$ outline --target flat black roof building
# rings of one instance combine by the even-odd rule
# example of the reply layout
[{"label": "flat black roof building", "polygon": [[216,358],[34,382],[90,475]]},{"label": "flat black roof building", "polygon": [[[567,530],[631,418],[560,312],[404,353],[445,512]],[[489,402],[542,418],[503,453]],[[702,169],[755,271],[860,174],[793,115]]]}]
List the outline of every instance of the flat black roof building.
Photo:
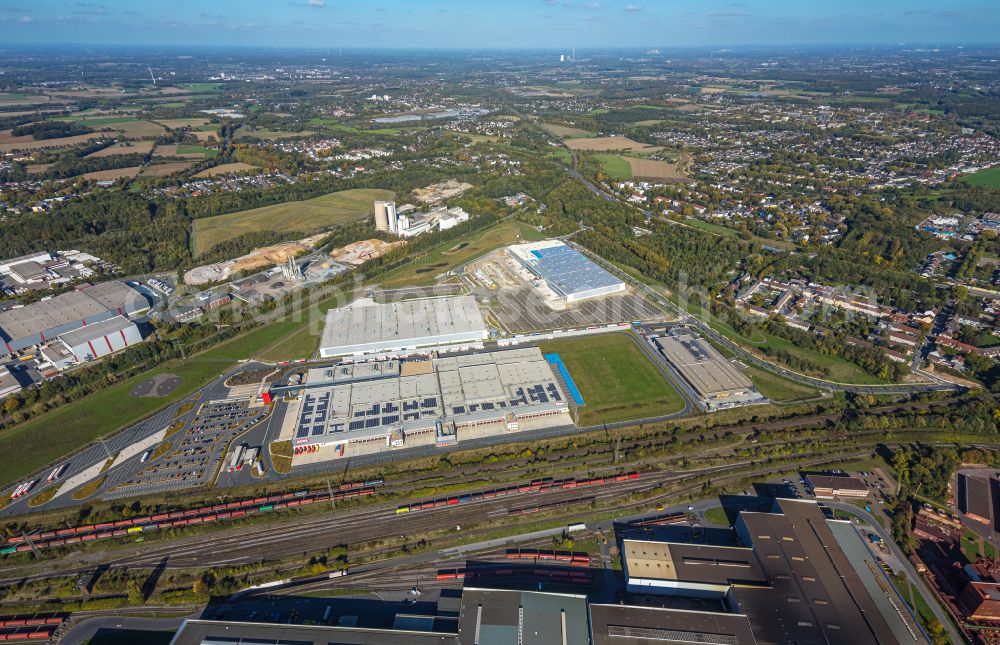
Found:
[{"label": "flat black roof building", "polygon": [[[901,614],[888,605],[877,603],[842,548],[821,509],[814,501],[778,499],[772,512],[741,512],[735,527],[744,543],[752,546],[771,585],[767,588],[734,586],[731,592],[738,612],[746,614],[758,643],[849,643],[853,645],[880,645],[905,642],[926,642],[922,636],[905,641],[899,635],[912,633]],[[855,533],[846,538],[860,540]]]},{"label": "flat black roof building", "polygon": [[456,645],[456,636],[452,633],[420,632],[407,630],[275,624],[229,621],[199,620],[186,620],[171,641],[171,645],[372,645]]},{"label": "flat black roof building", "polygon": [[699,643],[722,645],[752,645],[757,644],[746,616],[738,614],[618,605],[592,604],[589,609],[593,639],[591,645],[633,645]]}]

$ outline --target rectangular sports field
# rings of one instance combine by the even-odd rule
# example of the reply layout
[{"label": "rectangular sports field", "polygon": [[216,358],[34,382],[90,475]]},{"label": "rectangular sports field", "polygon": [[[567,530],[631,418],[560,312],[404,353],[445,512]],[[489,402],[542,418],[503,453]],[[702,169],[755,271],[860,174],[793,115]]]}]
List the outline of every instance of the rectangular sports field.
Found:
[{"label": "rectangular sports field", "polygon": [[585,404],[578,409],[578,424],[590,425],[665,415],[684,410],[684,402],[680,395],[626,334],[606,333],[589,336],[564,339],[540,343],[543,353],[558,353],[580,391]]},{"label": "rectangular sports field", "polygon": [[393,191],[378,189],[353,189],[328,194],[308,200],[283,203],[214,217],[194,220],[195,255],[202,255],[215,245],[253,231],[268,230],[311,233],[339,223],[368,216],[373,210],[373,201],[393,199]]}]

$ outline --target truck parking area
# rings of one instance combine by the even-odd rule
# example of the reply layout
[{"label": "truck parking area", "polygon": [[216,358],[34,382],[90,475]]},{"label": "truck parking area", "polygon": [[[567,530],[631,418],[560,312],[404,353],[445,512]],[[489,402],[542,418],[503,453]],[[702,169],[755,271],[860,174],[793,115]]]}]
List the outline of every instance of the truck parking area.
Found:
[{"label": "truck parking area", "polygon": [[174,434],[165,440],[173,444],[165,454],[142,464],[140,469],[125,475],[126,479],[117,483],[109,483],[108,493],[104,497],[108,499],[196,487],[208,483],[215,474],[233,439],[242,434],[265,419],[268,413],[268,407],[250,407],[246,401],[222,401],[205,403],[195,416]]}]

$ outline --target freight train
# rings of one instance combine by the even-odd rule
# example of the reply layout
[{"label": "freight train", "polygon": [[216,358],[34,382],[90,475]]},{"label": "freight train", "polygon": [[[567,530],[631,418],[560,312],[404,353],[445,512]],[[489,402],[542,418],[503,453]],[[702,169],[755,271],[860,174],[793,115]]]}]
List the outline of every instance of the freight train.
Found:
[{"label": "freight train", "polygon": [[[26,537],[16,536],[8,538],[0,550],[0,556],[32,550],[32,546],[40,549],[68,545],[165,529],[240,518],[245,516],[306,505],[331,499],[331,492],[326,489],[312,491],[305,490],[236,501],[227,503],[122,520],[47,531]],[[383,479],[374,479],[363,482],[346,483],[334,488],[332,499],[343,499],[374,494],[376,488],[383,484]]]},{"label": "freight train", "polygon": [[402,505],[397,508],[396,513],[401,514],[445,506],[463,504],[484,499],[511,495],[581,487],[626,481],[632,479],[638,479],[640,475],[638,471],[601,478],[587,479],[570,479],[553,481],[551,478],[534,480],[529,483],[493,489],[410,504]]}]

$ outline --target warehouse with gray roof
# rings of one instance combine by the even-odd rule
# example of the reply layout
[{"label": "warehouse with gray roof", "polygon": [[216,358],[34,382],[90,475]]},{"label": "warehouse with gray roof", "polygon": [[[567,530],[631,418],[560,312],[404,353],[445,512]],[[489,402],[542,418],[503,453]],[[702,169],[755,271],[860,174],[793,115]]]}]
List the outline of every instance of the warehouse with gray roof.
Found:
[{"label": "warehouse with gray roof", "polygon": [[711,411],[766,402],[766,398],[758,392],[752,382],[709,343],[693,331],[686,328],[676,328],[663,336],[654,337],[653,341],[664,357],[678,371],[705,411]]},{"label": "warehouse with gray roof", "polygon": [[380,304],[368,299],[360,299],[348,306],[329,310],[320,345],[320,354],[323,358],[378,353],[403,353],[417,349],[481,343],[489,334],[474,296],[455,296],[451,297],[419,299]]},{"label": "warehouse with gray roof", "polygon": [[53,340],[60,335],[88,325],[122,315],[130,315],[148,308],[150,304],[141,293],[123,282],[113,281],[89,286],[22,307],[0,312],[0,352],[11,353]]}]

